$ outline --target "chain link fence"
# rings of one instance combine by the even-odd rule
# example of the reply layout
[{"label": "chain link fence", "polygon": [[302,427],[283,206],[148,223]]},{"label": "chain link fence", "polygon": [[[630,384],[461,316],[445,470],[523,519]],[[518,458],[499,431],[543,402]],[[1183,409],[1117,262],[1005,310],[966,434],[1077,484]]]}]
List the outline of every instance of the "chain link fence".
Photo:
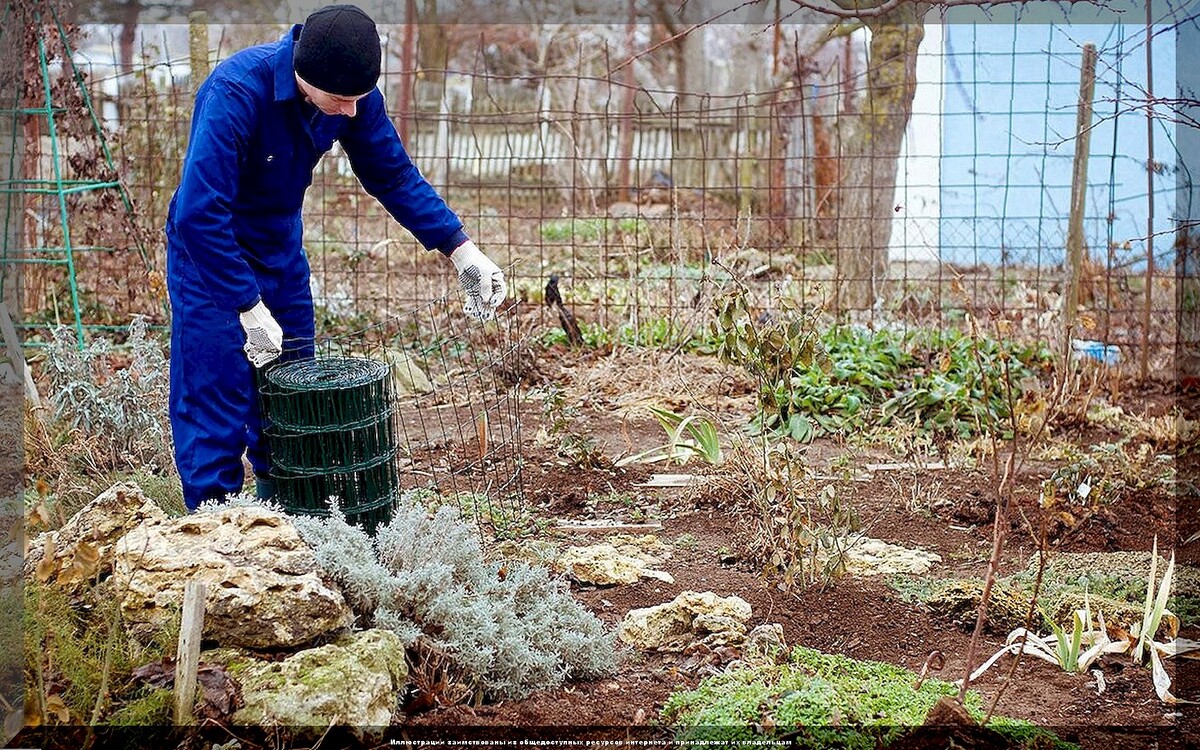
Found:
[{"label": "chain link fence", "polygon": [[[409,61],[402,60],[404,28],[385,25],[383,93],[413,160],[456,210],[479,245],[508,271],[513,306],[534,311],[548,332],[558,320],[540,304],[551,274],[584,329],[622,330],[626,340],[658,343],[699,330],[717,290],[740,285],[766,311],[782,296],[844,320],[874,325],[947,326],[975,319],[1007,319],[1032,338],[1061,337],[1064,302],[1073,275],[1080,290],[1075,336],[1112,343],[1169,368],[1175,321],[1173,245],[1170,230],[1176,179],[1191,179],[1174,150],[1172,122],[1145,116],[1151,89],[1174,89],[1172,40],[1140,26],[931,26],[890,39],[859,32],[819,39],[816,27],[714,26],[697,30],[707,54],[684,53],[656,27],[417,27],[426,38]],[[141,26],[134,55],[109,26],[82,29],[73,56],[96,119],[86,118],[66,56],[49,48],[49,99],[64,112],[54,133],[36,112],[21,116],[25,180],[102,180],[95,124],[113,150],[115,172],[135,205],[131,228],[121,220],[122,206],[98,192],[8,194],[6,267],[62,246],[65,226],[76,249],[71,264],[24,265],[20,305],[28,335],[71,316],[66,301],[76,294],[82,327],[123,325],[135,313],[165,324],[163,223],[185,152],[193,87],[186,26]],[[337,145],[318,166],[306,200],[305,235],[320,329],[336,336],[402,315],[455,292],[455,279],[444,259],[423,249],[361,188]],[[1081,48],[1086,40],[1098,44],[1085,195],[1076,214],[1086,252],[1074,268],[1066,259],[1075,171]],[[243,46],[278,38],[285,26],[209,26],[207,62],[215,63]],[[867,65],[885,42],[892,44],[900,63]],[[38,101],[38,70],[29,67],[24,98]],[[1157,82],[1145,69],[1149,44]]]}]

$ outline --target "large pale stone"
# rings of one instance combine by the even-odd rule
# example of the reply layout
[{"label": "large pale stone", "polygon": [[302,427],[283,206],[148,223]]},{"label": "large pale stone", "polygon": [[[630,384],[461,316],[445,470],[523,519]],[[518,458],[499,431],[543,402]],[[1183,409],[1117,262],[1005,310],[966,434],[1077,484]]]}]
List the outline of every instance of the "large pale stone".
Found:
[{"label": "large pale stone", "polygon": [[130,483],[119,483],[102,493],[80,510],[58,529],[40,534],[31,541],[24,563],[24,574],[74,594],[79,592],[90,582],[106,578],[112,572],[114,545],[127,533],[144,522],[167,520],[166,513],[146,497],[137,485]]},{"label": "large pale stone", "polygon": [[675,582],[668,573],[652,568],[670,556],[670,549],[653,535],[634,537],[626,535],[613,535],[605,542],[587,546],[571,546],[556,560],[555,567],[580,582],[601,585],[631,584],[643,577],[653,578],[670,583]]},{"label": "large pale stone", "polygon": [[204,636],[224,645],[264,649],[296,647],[351,624],[353,615],[340,592],[324,584],[315,557],[286,516],[258,506],[221,508],[172,520],[145,523],[124,536],[116,545],[113,580],[126,621],[146,629],[160,628],[170,621],[181,604],[184,585],[191,579],[208,582]]},{"label": "large pale stone", "polygon": [[918,549],[912,549],[888,543],[881,540],[867,537],[860,537],[851,541],[845,552],[846,572],[852,575],[867,576],[890,574],[924,575],[937,563],[942,562],[939,555]]},{"label": "large pale stone", "polygon": [[690,642],[702,637],[721,636],[718,640],[733,641],[743,639],[751,613],[751,606],[737,595],[723,598],[711,592],[684,591],[670,602],[652,607],[631,610],[620,624],[619,637],[623,642],[645,649],[680,650]]},{"label": "large pale stone", "polygon": [[391,370],[394,385],[398,393],[403,395],[432,393],[434,388],[427,375],[407,351],[396,349],[386,351],[386,358]]},{"label": "large pale stone", "polygon": [[272,662],[258,660],[244,655],[232,657],[226,652],[215,652],[202,658],[223,662],[241,688],[244,705],[231,717],[235,725],[306,727],[327,727],[333,724],[354,727],[361,738],[366,727],[382,728],[390,725],[407,679],[404,645],[396,634],[386,630],[374,629],[345,636],[335,643],[299,652],[282,661]]},{"label": "large pale stone", "polygon": [[631,584],[639,580],[644,568],[641,560],[621,556],[612,545],[603,543],[584,547],[573,546],[568,548],[558,560],[557,566],[577,581],[599,585]]}]

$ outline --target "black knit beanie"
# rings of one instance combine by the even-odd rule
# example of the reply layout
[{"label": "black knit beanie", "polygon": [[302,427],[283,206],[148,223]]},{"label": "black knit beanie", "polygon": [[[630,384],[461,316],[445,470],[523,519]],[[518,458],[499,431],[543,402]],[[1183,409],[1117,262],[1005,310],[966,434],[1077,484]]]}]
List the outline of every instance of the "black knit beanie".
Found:
[{"label": "black knit beanie", "polygon": [[373,20],[363,11],[355,6],[342,4],[327,6],[311,14],[304,24],[294,48],[294,70],[304,81],[327,93],[343,96],[357,96],[367,93],[376,86],[380,74],[381,56],[380,40]]}]

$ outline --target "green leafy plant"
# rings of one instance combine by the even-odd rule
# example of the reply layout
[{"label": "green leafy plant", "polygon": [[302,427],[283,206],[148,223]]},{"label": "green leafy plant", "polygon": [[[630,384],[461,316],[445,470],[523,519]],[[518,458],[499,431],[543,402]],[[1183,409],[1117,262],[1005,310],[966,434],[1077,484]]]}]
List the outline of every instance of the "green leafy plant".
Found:
[{"label": "green leafy plant", "polygon": [[539,235],[545,240],[556,242],[575,240],[590,241],[600,240],[609,235],[628,234],[647,234],[648,226],[645,220],[634,217],[615,218],[589,217],[545,221],[538,227]]},{"label": "green leafy plant", "polygon": [[1014,629],[1009,635],[1005,646],[977,669],[971,676],[970,681],[974,681],[1004,655],[1010,653],[1026,653],[1056,665],[1068,672],[1083,673],[1104,654],[1126,652],[1129,648],[1129,642],[1125,640],[1114,641],[1109,638],[1102,613],[1097,613],[1097,626],[1093,629],[1091,612],[1085,597],[1085,608],[1074,613],[1072,629],[1069,633],[1050,619],[1051,636],[1043,636],[1023,628]]},{"label": "green leafy plant", "polygon": [[[1152,679],[1158,696],[1164,703],[1173,704],[1185,702],[1174,696],[1170,690],[1170,679],[1163,664],[1165,658],[1200,650],[1200,642],[1178,637],[1180,624],[1178,618],[1166,608],[1170,594],[1175,566],[1175,557],[1172,553],[1156,592],[1157,540],[1155,536],[1151,561],[1151,565],[1141,623],[1130,635],[1135,639],[1132,655],[1135,662],[1142,663],[1144,653],[1148,653],[1152,672]],[[1153,640],[1165,623],[1167,640],[1160,642]]]},{"label": "green leafy plant", "polygon": [[[1049,618],[1052,635],[1045,637],[1018,627],[1009,634],[1006,645],[973,672],[967,682],[973,682],[1004,655],[1026,653],[1057,665],[1066,672],[1084,673],[1101,655],[1131,652],[1133,662],[1140,664],[1149,659],[1156,691],[1162,701],[1171,704],[1180,702],[1170,691],[1170,680],[1162,663],[1162,659],[1200,649],[1200,642],[1178,638],[1179,620],[1167,608],[1175,568],[1174,553],[1169,560],[1161,580],[1157,580],[1157,539],[1155,537],[1141,621],[1127,634],[1119,628],[1107,628],[1101,613],[1097,613],[1097,626],[1093,628],[1090,608],[1085,590],[1084,609],[1075,611],[1072,631],[1068,633]],[[1154,640],[1161,632],[1167,639],[1161,642]],[[1110,637],[1110,631],[1116,632],[1116,637]]]},{"label": "green leafy plant", "polygon": [[601,456],[593,438],[575,431],[574,424],[578,416],[578,410],[566,403],[565,395],[561,389],[552,386],[543,393],[542,411],[545,424],[544,428],[546,439],[553,443],[559,455],[573,461],[581,466],[595,466],[601,464]]},{"label": "green leafy plant", "polygon": [[801,315],[789,301],[782,300],[783,314],[776,316],[753,315],[743,291],[733,291],[715,300],[716,320],[710,336],[715,343],[715,353],[721,360],[742,366],[759,381],[758,401],[759,413],[751,427],[756,431],[789,436],[802,442],[813,437],[813,428],[809,418],[813,411],[794,401],[791,389],[794,372],[814,367],[822,370],[828,362],[820,345],[812,316]]},{"label": "green leafy plant", "polygon": [[1024,347],[984,337],[973,337],[955,330],[873,331],[853,326],[832,327],[817,334],[815,318],[798,314],[785,300],[778,315],[751,316],[743,293],[735,292],[718,299],[713,336],[718,357],[743,366],[760,381],[759,413],[751,424],[751,430],[806,441],[817,435],[900,424],[914,426],[921,433],[963,438],[993,430],[1005,431],[1011,403],[1020,399],[1019,387],[1011,395],[1001,382],[1003,378],[1016,385],[1050,361],[1049,349],[1039,346]]},{"label": "green leafy plant", "polygon": [[652,406],[648,408],[669,436],[667,443],[624,458],[616,462],[617,467],[633,463],[652,463],[668,460],[683,465],[696,455],[711,465],[719,464],[722,460],[722,451],[716,426],[708,419],[695,415],[682,416],[666,409]]}]

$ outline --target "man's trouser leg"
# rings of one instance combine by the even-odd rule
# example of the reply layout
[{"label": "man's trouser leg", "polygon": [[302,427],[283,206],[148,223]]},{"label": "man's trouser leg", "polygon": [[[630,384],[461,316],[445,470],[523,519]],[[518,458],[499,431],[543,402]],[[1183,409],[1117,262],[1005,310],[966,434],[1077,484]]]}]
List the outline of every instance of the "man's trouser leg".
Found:
[{"label": "man's trouser leg", "polygon": [[244,480],[242,457],[246,447],[246,423],[252,407],[257,411],[256,395],[251,366],[242,348],[245,337],[236,312],[219,309],[210,298],[190,261],[178,259],[180,254],[169,254],[173,262],[168,272],[168,288],[172,309],[170,368],[170,414],[176,462],[182,484],[185,503],[190,511],[206,500],[223,498],[228,494],[241,492]]}]

